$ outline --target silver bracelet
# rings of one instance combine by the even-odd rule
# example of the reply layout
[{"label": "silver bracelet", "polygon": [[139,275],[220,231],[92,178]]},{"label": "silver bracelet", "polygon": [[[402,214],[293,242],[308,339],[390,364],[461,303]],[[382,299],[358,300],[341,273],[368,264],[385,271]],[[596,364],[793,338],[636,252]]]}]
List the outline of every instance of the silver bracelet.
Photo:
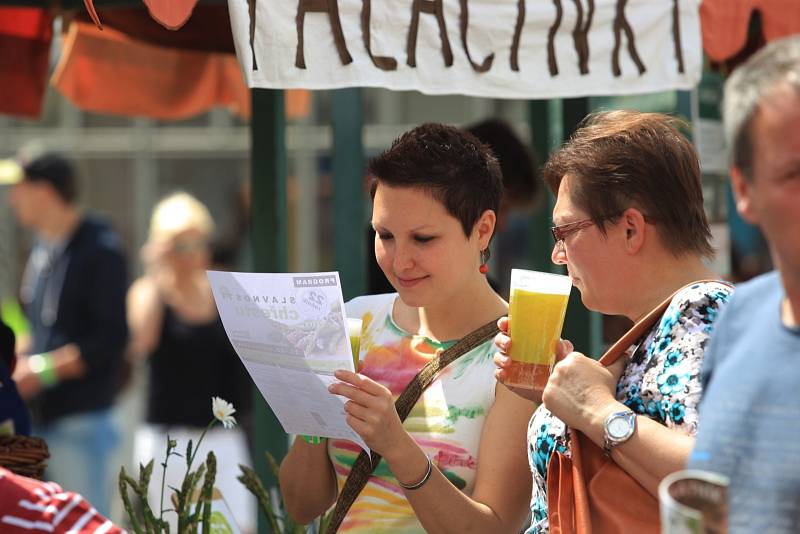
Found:
[{"label": "silver bracelet", "polygon": [[423,477],[418,482],[411,484],[405,484],[398,480],[398,484],[403,488],[407,490],[414,490],[418,489],[427,483],[432,473],[433,466],[430,457],[426,455],[427,463],[427,470]]}]

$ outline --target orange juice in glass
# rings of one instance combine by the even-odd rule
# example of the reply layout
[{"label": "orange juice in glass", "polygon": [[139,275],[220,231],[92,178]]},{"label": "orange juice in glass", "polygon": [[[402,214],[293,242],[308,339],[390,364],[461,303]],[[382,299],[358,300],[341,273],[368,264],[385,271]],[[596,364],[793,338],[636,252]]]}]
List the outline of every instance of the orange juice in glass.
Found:
[{"label": "orange juice in glass", "polygon": [[347,325],[348,335],[350,343],[354,365],[354,370],[358,373],[359,365],[360,339],[361,338],[362,320],[357,318],[347,318]]},{"label": "orange juice in glass", "polygon": [[512,360],[511,365],[507,369],[506,385],[531,389],[543,389],[554,364],[556,345],[560,337],[572,284],[568,276],[518,269],[512,269],[509,313],[511,345],[510,356]]}]

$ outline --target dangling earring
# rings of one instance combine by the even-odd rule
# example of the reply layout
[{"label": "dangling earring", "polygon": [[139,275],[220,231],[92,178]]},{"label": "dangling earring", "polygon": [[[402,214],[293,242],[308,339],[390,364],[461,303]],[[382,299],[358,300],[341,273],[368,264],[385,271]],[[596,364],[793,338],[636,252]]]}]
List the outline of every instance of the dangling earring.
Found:
[{"label": "dangling earring", "polygon": [[479,272],[484,275],[488,274],[489,269],[488,264],[491,254],[490,249],[486,248],[480,252],[480,258],[481,264],[479,268]]}]

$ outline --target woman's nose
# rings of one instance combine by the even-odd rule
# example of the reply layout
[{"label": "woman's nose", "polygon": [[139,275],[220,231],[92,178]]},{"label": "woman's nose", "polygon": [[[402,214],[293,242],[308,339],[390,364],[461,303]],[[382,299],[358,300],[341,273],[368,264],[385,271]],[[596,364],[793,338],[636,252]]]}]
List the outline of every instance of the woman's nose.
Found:
[{"label": "woman's nose", "polygon": [[563,241],[557,241],[554,245],[551,254],[551,260],[554,264],[559,265],[564,265],[567,263],[566,258],[566,252],[564,248]]},{"label": "woman's nose", "polygon": [[408,269],[414,265],[413,253],[408,246],[399,244],[395,247],[394,256],[394,268],[396,273],[402,272],[403,270]]}]

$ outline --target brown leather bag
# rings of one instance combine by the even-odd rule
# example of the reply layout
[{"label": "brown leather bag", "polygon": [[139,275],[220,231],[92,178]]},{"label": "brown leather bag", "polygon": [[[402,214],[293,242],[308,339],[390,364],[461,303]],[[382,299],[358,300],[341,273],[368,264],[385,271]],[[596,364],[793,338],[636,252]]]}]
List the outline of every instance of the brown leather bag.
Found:
[{"label": "brown leather bag", "polygon": [[[656,534],[660,532],[658,500],[613,460],[605,455],[603,450],[580,432],[569,429],[571,458],[557,452],[553,454],[547,469],[547,484],[548,516],[551,534],[615,534],[619,533]],[[638,322],[605,353],[599,361],[607,367],[617,361],[633,343],[640,339],[663,315],[678,290]],[[707,281],[697,281],[685,287]]]}]

